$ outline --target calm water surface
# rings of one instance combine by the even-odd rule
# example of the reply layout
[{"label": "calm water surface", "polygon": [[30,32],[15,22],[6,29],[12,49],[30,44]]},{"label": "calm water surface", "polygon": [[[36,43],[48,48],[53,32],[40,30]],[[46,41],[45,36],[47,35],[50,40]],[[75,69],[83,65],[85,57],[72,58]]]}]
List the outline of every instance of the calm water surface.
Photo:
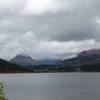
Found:
[{"label": "calm water surface", "polygon": [[0,81],[3,81],[6,85],[6,89],[7,93],[6,94],[9,99],[10,100],[100,100],[100,73],[36,73],[32,74],[0,74]]}]

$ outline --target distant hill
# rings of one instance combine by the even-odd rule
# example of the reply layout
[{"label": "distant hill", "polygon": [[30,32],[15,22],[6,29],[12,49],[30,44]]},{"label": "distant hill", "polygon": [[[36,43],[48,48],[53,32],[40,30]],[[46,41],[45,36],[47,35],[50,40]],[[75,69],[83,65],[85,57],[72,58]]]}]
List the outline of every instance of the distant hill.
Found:
[{"label": "distant hill", "polygon": [[38,61],[42,64],[47,64],[54,65],[61,61],[60,59],[42,59],[44,60],[40,60]]},{"label": "distant hill", "polygon": [[89,50],[80,52],[77,56],[77,58],[86,57],[93,57],[100,58],[100,49],[93,49]]},{"label": "distant hill", "polygon": [[[70,59],[66,59],[62,61],[56,60],[47,60],[49,59],[45,60],[39,61],[33,59],[32,57],[24,55],[18,55],[9,62],[5,60],[1,59],[0,60],[0,73],[9,72],[9,73],[16,72],[78,72],[80,71],[87,72],[85,71],[90,72],[88,71],[93,72],[100,72],[100,49],[90,49],[92,50],[83,51],[76,55],[78,56],[75,57]],[[59,63],[56,63],[57,62]]]},{"label": "distant hill", "polygon": [[1,59],[0,60],[0,73],[9,73],[22,72],[32,72],[32,70],[27,68],[25,68],[19,65],[11,63],[5,60]]},{"label": "distant hill", "polygon": [[60,65],[65,68],[67,67],[76,68],[80,68],[80,70],[89,71],[100,71],[100,49],[90,49],[92,50],[83,51],[79,53],[76,57],[69,59],[67,59],[61,62]]},{"label": "distant hill", "polygon": [[30,66],[39,65],[40,63],[32,58],[32,57],[25,55],[17,55],[16,57],[9,61],[12,63],[15,63],[25,67]]},{"label": "distant hill", "polygon": [[78,64],[83,63],[94,63],[92,62],[96,63],[100,62],[100,49],[90,49],[92,50],[83,51],[79,53],[76,57],[69,59],[67,59],[61,62],[61,64],[70,65]]}]

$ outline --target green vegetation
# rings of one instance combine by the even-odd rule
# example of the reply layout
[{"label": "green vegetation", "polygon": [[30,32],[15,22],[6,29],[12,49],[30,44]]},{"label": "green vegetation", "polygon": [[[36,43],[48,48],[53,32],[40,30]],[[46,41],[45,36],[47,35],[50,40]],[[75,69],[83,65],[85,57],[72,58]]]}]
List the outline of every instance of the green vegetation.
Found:
[{"label": "green vegetation", "polygon": [[4,95],[4,86],[2,82],[0,84],[0,100],[7,100]]}]

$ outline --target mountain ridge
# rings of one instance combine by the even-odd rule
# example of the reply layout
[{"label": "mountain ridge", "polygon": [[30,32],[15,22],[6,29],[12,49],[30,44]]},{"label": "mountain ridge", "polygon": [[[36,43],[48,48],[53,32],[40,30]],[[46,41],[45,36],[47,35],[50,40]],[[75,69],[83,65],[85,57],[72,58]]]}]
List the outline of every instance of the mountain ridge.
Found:
[{"label": "mountain ridge", "polygon": [[11,63],[15,63],[20,65],[23,66],[30,66],[39,65],[40,63],[39,62],[35,60],[31,57],[27,55],[19,54],[20,55],[16,55],[13,59],[10,60]]},{"label": "mountain ridge", "polygon": [[20,72],[33,72],[31,69],[25,68],[17,64],[12,63],[1,58],[0,59],[0,73],[10,73],[8,72],[12,73],[15,72],[13,73]]},{"label": "mountain ridge", "polygon": [[79,71],[97,71],[95,72],[100,71],[100,49],[91,49],[89,50],[85,50],[79,53],[78,53],[76,57],[70,59],[66,59],[61,62],[60,65],[64,67],[63,69],[66,69],[68,67],[77,69],[77,68],[81,70]]}]

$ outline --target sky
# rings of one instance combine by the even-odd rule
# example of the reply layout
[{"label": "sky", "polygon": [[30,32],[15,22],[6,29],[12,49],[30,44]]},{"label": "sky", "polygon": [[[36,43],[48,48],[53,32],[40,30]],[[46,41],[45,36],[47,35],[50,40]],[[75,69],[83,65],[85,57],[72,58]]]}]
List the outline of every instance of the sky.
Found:
[{"label": "sky", "polygon": [[95,48],[100,48],[100,0],[0,0],[0,58],[6,59],[9,60],[19,54],[23,54],[31,56],[35,59],[64,59],[69,58],[74,56],[78,53],[84,50]]}]

